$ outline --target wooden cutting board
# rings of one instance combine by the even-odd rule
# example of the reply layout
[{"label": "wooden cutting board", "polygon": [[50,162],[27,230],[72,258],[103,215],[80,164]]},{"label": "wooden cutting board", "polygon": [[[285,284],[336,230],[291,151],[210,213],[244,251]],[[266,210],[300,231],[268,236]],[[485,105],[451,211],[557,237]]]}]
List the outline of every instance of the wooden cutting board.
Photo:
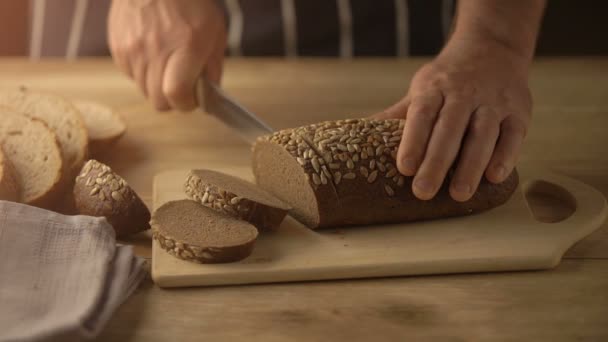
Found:
[{"label": "wooden cutting board", "polygon": [[[296,281],[413,275],[547,269],[556,266],[567,249],[600,226],[606,218],[607,210],[606,200],[600,192],[578,181],[536,169],[520,168],[520,186],[509,202],[500,207],[477,215],[415,223],[364,226],[314,231],[308,229],[289,216],[278,231],[261,234],[252,255],[241,262],[228,264],[204,265],[187,262],[169,255],[154,242],[152,254],[152,277],[159,287],[175,287]],[[527,204],[525,193],[533,187],[537,190],[549,192],[573,204],[576,209],[572,215],[559,223],[541,223],[534,218]],[[154,209],[168,201],[185,198],[182,189],[187,170],[176,170],[158,174],[154,181]],[[249,168],[207,167],[252,180]]]}]

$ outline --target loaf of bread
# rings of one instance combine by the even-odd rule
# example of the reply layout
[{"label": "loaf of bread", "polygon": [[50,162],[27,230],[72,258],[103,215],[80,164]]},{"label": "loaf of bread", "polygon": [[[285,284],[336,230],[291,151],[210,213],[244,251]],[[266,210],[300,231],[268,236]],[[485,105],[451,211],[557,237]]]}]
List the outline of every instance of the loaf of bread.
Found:
[{"label": "loaf of bread", "polygon": [[0,144],[0,200],[12,201],[15,202],[19,201],[20,194],[20,190],[15,173],[15,171],[11,163],[5,156],[2,146]]},{"label": "loaf of bread", "polygon": [[191,200],[180,200],[165,203],[154,212],[151,222],[153,237],[163,249],[173,256],[189,261],[199,263],[218,263],[238,261],[245,258],[251,254],[259,232],[253,225],[229,215],[209,208]]},{"label": "loaf of bread", "polygon": [[141,199],[126,182],[123,178],[118,175],[107,166],[95,160],[89,160],[83,167],[81,172],[76,178],[74,189],[74,200],[76,208],[80,214],[106,218],[113,227],[118,237],[130,235],[149,229],[150,212]]},{"label": "loaf of bread", "polygon": [[17,186],[21,189],[19,202],[48,209],[54,206],[65,190],[60,182],[63,177],[63,162],[56,136],[43,122],[20,114],[9,108],[0,107],[0,144],[3,148],[6,158],[14,168]]},{"label": "loaf of bread", "polygon": [[77,109],[67,100],[59,96],[51,94],[31,91],[24,88],[23,89],[0,93],[0,106],[10,107],[15,111],[31,118],[34,118],[44,122],[56,135],[62,154],[65,169],[63,182],[71,183],[83,164],[88,152],[88,141],[87,132],[81,115]]},{"label": "loaf of bread", "polygon": [[125,134],[127,127],[125,122],[120,114],[110,107],[103,104],[91,101],[79,100],[73,102],[82,115],[88,134],[90,151],[93,155],[101,153],[109,148]]},{"label": "loaf of bread", "polygon": [[435,197],[428,201],[418,200],[411,191],[412,178],[401,175],[396,168],[395,159],[404,124],[404,120],[353,119],[323,122],[307,126],[279,131],[271,135],[259,138],[253,148],[253,170],[257,184],[293,207],[292,216],[311,228],[316,228],[337,226],[403,222],[471,214],[495,207],[507,201],[518,185],[518,174],[514,171],[502,184],[493,184],[483,180],[472,198],[464,203],[451,200],[448,189],[450,175]]},{"label": "loaf of bread", "polygon": [[192,170],[187,177],[184,187],[186,194],[192,199],[206,206],[252,223],[256,227],[263,230],[277,229],[285,217],[290,207],[282,201],[254,184],[237,177],[210,170]]}]

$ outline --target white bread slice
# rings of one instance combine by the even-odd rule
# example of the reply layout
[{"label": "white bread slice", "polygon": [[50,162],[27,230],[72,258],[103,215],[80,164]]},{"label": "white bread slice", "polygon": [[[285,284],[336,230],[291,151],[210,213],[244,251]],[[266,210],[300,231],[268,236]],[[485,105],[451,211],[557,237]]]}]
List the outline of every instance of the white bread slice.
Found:
[{"label": "white bread slice", "polygon": [[0,200],[12,201],[15,202],[19,200],[20,194],[19,187],[17,183],[17,178],[16,178],[14,169],[10,161],[6,158],[2,147],[0,145]]},{"label": "white bread slice", "polygon": [[17,112],[44,122],[56,135],[60,146],[65,168],[67,172],[64,176],[68,179],[74,178],[84,163],[88,153],[88,138],[86,129],[80,113],[71,102],[59,96],[40,92],[27,90],[25,87],[18,90],[5,92],[0,94],[0,106],[12,108]]},{"label": "white bread slice", "polygon": [[100,151],[111,146],[125,134],[127,128],[126,124],[122,116],[112,108],[106,105],[92,101],[84,100],[76,100],[73,103],[82,115],[85,125],[88,131],[89,145],[91,152]]},{"label": "white bread slice", "polygon": [[61,182],[63,175],[63,162],[56,136],[42,121],[19,114],[12,109],[0,108],[0,140],[7,158],[14,167],[17,183],[21,190],[20,202],[44,208],[49,208],[53,206],[63,192]]}]

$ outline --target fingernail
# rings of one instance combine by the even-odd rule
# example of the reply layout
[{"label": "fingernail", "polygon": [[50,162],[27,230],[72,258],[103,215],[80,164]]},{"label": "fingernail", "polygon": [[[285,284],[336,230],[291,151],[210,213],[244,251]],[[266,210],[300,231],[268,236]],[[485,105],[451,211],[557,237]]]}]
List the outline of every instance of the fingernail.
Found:
[{"label": "fingernail", "polygon": [[501,164],[500,164],[495,167],[495,170],[497,178],[501,180],[504,179],[506,171],[506,168]]},{"label": "fingernail", "polygon": [[458,182],[453,185],[453,190],[456,192],[464,194],[469,194],[471,190],[471,188],[469,184],[463,183]]},{"label": "fingernail", "polygon": [[416,168],[417,166],[415,160],[414,160],[410,158],[406,158],[402,160],[402,165],[407,172],[414,173],[416,172]]},{"label": "fingernail", "polygon": [[424,179],[416,179],[414,183],[414,187],[416,187],[420,192],[424,193],[429,194],[433,192],[434,188],[430,182]]}]

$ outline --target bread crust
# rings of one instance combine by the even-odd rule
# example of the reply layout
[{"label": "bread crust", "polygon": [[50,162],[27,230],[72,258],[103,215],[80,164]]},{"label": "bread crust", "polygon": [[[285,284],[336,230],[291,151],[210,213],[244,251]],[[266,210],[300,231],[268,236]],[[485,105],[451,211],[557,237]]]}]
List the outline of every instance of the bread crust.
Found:
[{"label": "bread crust", "polygon": [[[241,194],[236,194],[211,182],[203,176],[209,170],[192,170],[187,177],[184,186],[184,191],[189,198],[207,207],[223,212],[227,214],[251,223],[260,230],[277,230],[290,208],[287,204],[281,207],[277,207],[261,203],[261,201],[246,197]],[[250,187],[257,187],[252,182]],[[231,178],[229,174],[224,177]],[[278,198],[276,202],[281,202]],[[246,181],[238,179],[243,182],[247,182]]]},{"label": "bread crust", "polygon": [[[48,127],[44,121],[27,117],[11,108],[0,105],[0,112],[4,120],[18,120],[16,125],[8,126],[19,130],[23,134],[28,127],[38,130],[36,136],[28,136],[27,139],[33,141],[42,142],[50,151],[52,155],[45,156],[47,159],[56,162],[52,165],[44,164],[44,171],[53,174],[53,178],[44,191],[31,198],[26,198],[26,182],[30,181],[22,173],[17,160],[11,160],[11,157],[5,149],[6,160],[11,164],[12,171],[14,181],[20,189],[19,194],[18,201],[30,205],[51,210],[61,198],[65,191],[65,184],[61,182],[64,178],[64,163],[57,138],[53,131]],[[8,144],[9,139],[13,139],[10,132],[4,132],[4,134],[0,134],[0,144]],[[18,143],[17,150],[31,148]],[[15,139],[19,136],[15,134]],[[25,153],[27,150],[21,150]]]},{"label": "bread crust", "polygon": [[352,119],[326,122],[277,132],[269,136],[260,138],[253,147],[254,174],[259,184],[269,184],[267,167],[255,161],[270,148],[267,144],[278,146],[289,153],[290,159],[283,162],[297,164],[301,173],[292,177],[306,177],[308,186],[313,189],[318,211],[318,220],[313,218],[288,200],[287,191],[305,191],[301,189],[278,188],[283,190],[266,189],[295,208],[295,215],[312,229],[339,226],[405,222],[468,215],[490,209],[506,202],[518,186],[518,175],[516,170],[501,184],[493,184],[484,179],[471,199],[465,202],[454,201],[449,194],[450,173],[434,198],[427,201],[418,200],[411,191],[412,178],[400,175],[396,168],[395,158],[404,124],[403,120]]},{"label": "bread crust", "polygon": [[138,233],[149,229],[150,213],[148,209],[140,198],[124,179],[111,170],[108,166],[94,160],[89,160],[83,167],[75,182],[73,193],[75,206],[80,214],[106,218],[113,227],[118,238]]},{"label": "bread crust", "polygon": [[[62,183],[68,188],[88,156],[88,136],[87,131],[80,113],[70,101],[61,96],[44,92],[36,91],[32,91],[24,87],[19,88],[21,89],[0,93],[0,105],[11,108],[22,115],[42,121],[56,134],[59,144],[64,162],[64,169]],[[69,121],[69,133],[59,135],[60,125],[66,125]],[[61,126],[62,133],[66,130]],[[61,123],[55,122],[61,119]]]},{"label": "bread crust", "polygon": [[15,171],[10,161],[6,158],[3,150],[0,145],[0,200],[3,200],[17,202],[20,197],[20,188],[16,178]]},{"label": "bread crust", "polygon": [[[184,239],[178,239],[172,236],[167,227],[163,227],[160,223],[160,215],[163,215],[165,210],[170,210],[171,206],[179,206],[181,202],[196,203],[190,200],[179,200],[165,203],[154,212],[151,221],[153,239],[157,241],[159,246],[173,256],[187,261],[204,264],[233,262],[241,260],[247,257],[252,253],[257,237],[257,233],[248,240],[240,244],[228,246],[214,246],[198,244],[193,243]],[[215,213],[207,208],[197,203],[201,210],[208,210]],[[219,212],[214,215],[227,215]]]},{"label": "bread crust", "polygon": [[[91,101],[81,100],[77,100],[72,102],[82,115],[83,121],[88,132],[89,144],[89,150],[92,155],[97,155],[105,153],[110,148],[126,133],[127,127],[124,118],[116,111],[110,107],[103,104]],[[121,127],[121,129],[104,136],[99,136],[92,133],[94,128],[88,126],[93,124],[93,121],[89,122],[88,117],[96,114],[101,111],[105,111],[110,116],[109,120],[112,120],[117,127]]]}]

